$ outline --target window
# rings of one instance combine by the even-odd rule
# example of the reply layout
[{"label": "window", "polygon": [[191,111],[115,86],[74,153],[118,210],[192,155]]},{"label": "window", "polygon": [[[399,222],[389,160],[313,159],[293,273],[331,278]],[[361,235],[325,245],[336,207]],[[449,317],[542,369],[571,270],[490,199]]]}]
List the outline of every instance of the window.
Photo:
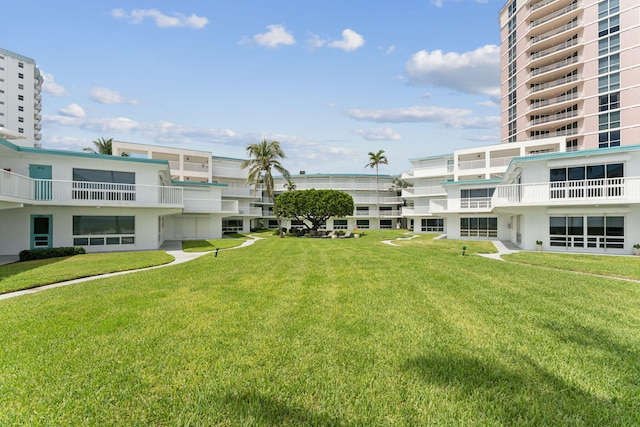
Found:
[{"label": "window", "polygon": [[18,78],[20,79],[24,79],[24,74],[22,73],[18,73]]},{"label": "window", "polygon": [[369,207],[365,206],[357,206],[356,209],[356,215],[361,216],[367,216],[369,213]]},{"label": "window", "polygon": [[347,220],[341,219],[340,220],[336,219],[333,222],[333,229],[339,230],[340,229],[347,229],[348,227]]},{"label": "window", "polygon": [[127,244],[134,244],[135,240],[135,216],[73,216],[73,244],[80,246],[124,245]]},{"label": "window", "polygon": [[73,199],[110,200],[116,200],[135,201],[135,173],[131,172],[127,172],[104,170],[96,170],[73,168]]},{"label": "window", "polygon": [[598,19],[603,18],[611,14],[615,14],[619,12],[619,0],[603,0],[598,5]]},{"label": "window", "polygon": [[424,219],[424,217],[421,221],[421,231],[432,232],[444,232],[444,218],[430,218]]},{"label": "window", "polygon": [[620,101],[619,99],[620,95],[619,91],[605,95],[599,96],[599,111],[606,111],[612,109],[620,109]]},{"label": "window", "polygon": [[23,101],[24,100],[24,96],[22,95],[18,95],[18,99],[19,101]]},{"label": "window", "polygon": [[599,148],[603,148],[614,147],[620,146],[620,140],[621,142],[620,133],[619,129],[614,131],[604,132],[599,133]]},{"label": "window", "polygon": [[496,188],[478,188],[476,189],[465,189],[461,190],[461,208],[486,208],[491,207],[491,198]]},{"label": "window", "polygon": [[18,62],[18,67],[20,68],[24,68],[24,66],[23,62]]},{"label": "window", "polygon": [[18,111],[22,112],[24,111],[24,107],[22,106],[18,106]]},{"label": "window", "polygon": [[605,130],[615,128],[619,128],[621,124],[620,123],[620,111],[615,111],[617,112],[605,113],[599,115],[599,130]]},{"label": "window", "polygon": [[22,123],[24,122],[24,118],[22,117],[18,117],[18,122]]},{"label": "window", "polygon": [[602,93],[619,90],[620,88],[620,73],[614,73],[609,75],[603,76],[598,78],[599,89],[599,93]]},{"label": "window", "polygon": [[620,36],[621,35],[617,34],[606,38],[603,38],[598,41],[598,56],[607,55],[619,51],[620,47]]},{"label": "window", "polygon": [[550,245],[558,247],[566,247],[609,248],[620,249],[624,248],[624,217],[620,216],[575,216],[577,217],[568,216],[566,217],[549,217],[549,223]]},{"label": "window", "polygon": [[268,222],[268,228],[273,229],[275,228],[276,230],[278,227],[278,221],[276,220],[271,220],[271,218]]},{"label": "window", "polygon": [[603,37],[609,34],[611,34],[619,31],[620,28],[619,23],[619,15],[616,15],[602,20],[598,22],[599,31],[598,36]]},{"label": "window", "polygon": [[550,199],[577,198],[585,198],[619,197],[624,194],[624,163],[614,163],[612,164],[602,164],[564,168],[550,169]]},{"label": "window", "polygon": [[460,218],[460,232],[462,237],[497,237],[497,218],[479,217],[481,218]]},{"label": "window", "polygon": [[385,219],[386,220],[380,220],[380,229],[392,229],[393,227],[393,220],[389,220]]},{"label": "window", "polygon": [[22,84],[18,84],[18,88],[19,90],[23,90],[24,89],[24,85]]},{"label": "window", "polygon": [[568,152],[577,151],[579,148],[578,143],[578,139],[572,139],[566,141],[566,151]]},{"label": "window", "polygon": [[614,54],[607,57],[600,58],[598,62],[598,74],[605,74],[611,72],[618,71],[620,68],[620,54]]},{"label": "window", "polygon": [[357,228],[362,229],[369,229],[369,220],[357,220],[356,223]]},{"label": "window", "polygon": [[18,132],[20,133],[24,133],[24,128],[18,128]]}]

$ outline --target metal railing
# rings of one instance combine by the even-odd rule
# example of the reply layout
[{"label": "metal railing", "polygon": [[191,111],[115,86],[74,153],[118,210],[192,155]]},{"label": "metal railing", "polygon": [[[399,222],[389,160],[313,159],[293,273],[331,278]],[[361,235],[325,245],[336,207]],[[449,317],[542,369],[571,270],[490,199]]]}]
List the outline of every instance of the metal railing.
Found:
[{"label": "metal railing", "polygon": [[6,171],[0,171],[0,196],[46,204],[85,205],[98,205],[102,206],[113,205],[152,206],[163,205],[181,207],[183,203],[183,189],[179,187],[155,186],[149,185],[57,180],[36,179]]},{"label": "metal railing", "polygon": [[530,29],[534,28],[538,26],[546,23],[577,9],[579,5],[579,2],[576,2],[566,7],[549,14],[539,19],[532,21],[529,26]]},{"label": "metal railing", "polygon": [[493,198],[493,205],[498,206],[550,204],[560,202],[565,203],[569,201],[601,201],[612,200],[618,202],[640,202],[640,177],[629,177],[627,178],[613,178],[593,179],[525,184],[500,185],[496,188]]}]

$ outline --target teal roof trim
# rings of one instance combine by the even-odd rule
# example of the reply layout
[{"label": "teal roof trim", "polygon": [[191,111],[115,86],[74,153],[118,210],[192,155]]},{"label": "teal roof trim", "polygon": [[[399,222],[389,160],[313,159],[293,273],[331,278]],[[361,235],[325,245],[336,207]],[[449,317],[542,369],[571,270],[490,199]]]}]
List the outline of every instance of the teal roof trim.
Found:
[{"label": "teal roof trim", "polygon": [[524,162],[541,161],[569,158],[596,156],[604,154],[618,153],[623,152],[640,150],[640,145],[629,145],[627,146],[623,146],[586,150],[566,152],[558,152],[545,154],[525,156],[513,158],[503,176],[506,177],[509,173],[516,163]]},{"label": "teal roof trim", "polygon": [[224,160],[241,161],[245,161],[246,159],[233,158],[229,157],[217,156],[212,156],[212,159],[220,160]]},{"label": "teal roof trim", "polygon": [[453,157],[454,155],[454,153],[447,153],[449,154],[444,154],[440,155],[430,156],[418,158],[410,158],[409,161],[413,161],[428,160],[443,158],[449,157]]},{"label": "teal roof trim", "polygon": [[164,165],[168,166],[169,164],[167,160],[146,159],[147,158],[127,157],[99,154],[61,150],[46,149],[40,148],[18,146],[0,137],[0,144],[15,151],[20,152],[38,154],[55,155],[72,157],[91,158],[104,160],[119,161]]},{"label": "teal roof trim", "polygon": [[192,186],[213,187],[228,187],[228,184],[222,183],[208,183],[196,182],[186,181],[172,180],[172,184],[182,186]]}]

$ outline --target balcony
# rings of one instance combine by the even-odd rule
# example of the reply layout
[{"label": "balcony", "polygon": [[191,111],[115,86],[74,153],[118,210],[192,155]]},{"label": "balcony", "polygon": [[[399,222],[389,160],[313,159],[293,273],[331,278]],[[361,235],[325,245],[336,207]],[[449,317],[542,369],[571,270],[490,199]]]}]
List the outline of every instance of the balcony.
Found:
[{"label": "balcony", "polygon": [[369,197],[364,197],[354,196],[353,199],[355,204],[361,204],[359,205],[368,204],[377,204],[375,203],[384,204],[401,204],[403,200],[399,197],[382,197],[376,198],[375,196]]},{"label": "balcony", "polygon": [[410,187],[402,189],[402,197],[405,198],[417,197],[428,196],[432,196],[446,194],[445,189],[441,186],[416,186],[414,187]]},{"label": "balcony", "polygon": [[540,18],[532,21],[529,26],[529,29],[533,29],[544,25],[550,23],[556,19],[564,16],[578,9],[580,2],[576,2],[565,7]]},{"label": "balcony", "polygon": [[558,70],[572,65],[580,62],[581,57],[577,56],[572,56],[572,57],[559,61],[543,67],[533,69],[529,74],[529,77],[532,78],[545,73]]},{"label": "balcony", "polygon": [[[365,190],[376,191],[375,177],[371,182],[333,182],[329,180],[318,182],[309,182],[297,181],[295,182],[297,190],[317,189],[351,190]],[[387,191],[391,185],[391,182],[380,182],[378,185],[378,190],[383,191]]]},{"label": "balcony", "polygon": [[452,174],[453,172],[453,164],[449,164],[447,165],[438,166],[419,168],[421,167],[416,167],[409,172],[402,174],[401,179],[411,179],[433,177],[440,177]]},{"label": "balcony", "polygon": [[226,187],[222,189],[222,195],[228,197],[232,197],[251,198],[255,195],[251,188],[242,188],[230,187]]},{"label": "balcony", "polygon": [[569,111],[562,113],[551,115],[546,116],[531,120],[528,127],[554,122],[561,121],[574,118],[580,115],[579,111],[573,110],[574,111]]},{"label": "balcony", "polygon": [[0,200],[22,203],[45,205],[83,206],[147,207],[176,207],[181,208],[183,204],[183,189],[179,187],[153,186],[148,185],[52,180],[35,179],[5,171],[0,171]]},{"label": "balcony", "polygon": [[557,88],[561,86],[576,82],[581,79],[580,75],[573,75],[565,77],[553,81],[537,85],[533,87],[529,90],[529,94],[538,93],[550,89]]},{"label": "balcony", "polygon": [[557,53],[572,47],[576,46],[580,43],[580,39],[575,38],[568,41],[538,52],[532,53],[529,59],[530,66],[534,61],[545,58],[552,54]]},{"label": "balcony", "polygon": [[461,170],[480,169],[484,169],[486,166],[486,160],[484,159],[479,159],[481,160],[463,161],[459,161],[458,164],[458,169]]},{"label": "balcony", "polygon": [[439,213],[470,212],[489,212],[493,209],[492,198],[486,197],[481,198],[453,198],[438,200],[431,200],[430,203],[429,209],[431,213]]},{"label": "balcony", "polygon": [[578,27],[579,23],[577,20],[569,23],[560,27],[554,29],[545,33],[532,37],[529,43],[529,46],[551,39],[555,36],[571,30]]},{"label": "balcony", "polygon": [[553,106],[553,107],[557,107],[561,104],[575,100],[583,96],[577,92],[575,93],[571,93],[559,96],[554,98],[541,100],[532,100],[529,107],[529,111],[540,109]]},{"label": "balcony", "polygon": [[411,208],[403,207],[401,211],[402,216],[408,217],[417,216],[427,216],[431,215],[431,211],[429,207],[427,206],[421,206],[419,207],[415,207]]},{"label": "balcony", "polygon": [[527,206],[535,206],[540,205],[544,206],[580,204],[587,204],[626,203],[640,203],[640,177],[595,179],[555,182],[549,182],[526,184],[500,185],[496,188],[492,202],[495,207]]},{"label": "balcony", "polygon": [[248,175],[248,169],[243,169],[238,166],[237,168],[216,166],[215,161],[212,167],[212,175],[215,177],[223,177],[232,178],[247,179]]},{"label": "balcony", "polygon": [[572,136],[581,133],[581,129],[576,128],[574,129],[569,129],[558,131],[545,133],[529,137],[528,140],[536,140],[556,137],[561,136]]}]

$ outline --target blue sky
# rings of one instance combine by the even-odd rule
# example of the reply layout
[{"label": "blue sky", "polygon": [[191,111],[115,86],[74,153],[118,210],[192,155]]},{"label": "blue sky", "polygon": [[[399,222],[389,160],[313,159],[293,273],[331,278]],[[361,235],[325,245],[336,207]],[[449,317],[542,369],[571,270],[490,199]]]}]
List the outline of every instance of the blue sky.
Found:
[{"label": "blue sky", "polygon": [[80,150],[99,137],[209,151],[221,157],[245,158],[247,144],[264,139],[278,140],[288,157],[284,165],[293,173],[366,173],[367,152],[384,149],[390,162],[379,171],[394,175],[410,168],[409,160],[499,142],[499,36],[498,13],[504,1],[483,0],[250,0],[116,1],[96,0],[24,0],[3,4],[0,47],[35,59],[45,78],[43,97],[43,148]]}]

